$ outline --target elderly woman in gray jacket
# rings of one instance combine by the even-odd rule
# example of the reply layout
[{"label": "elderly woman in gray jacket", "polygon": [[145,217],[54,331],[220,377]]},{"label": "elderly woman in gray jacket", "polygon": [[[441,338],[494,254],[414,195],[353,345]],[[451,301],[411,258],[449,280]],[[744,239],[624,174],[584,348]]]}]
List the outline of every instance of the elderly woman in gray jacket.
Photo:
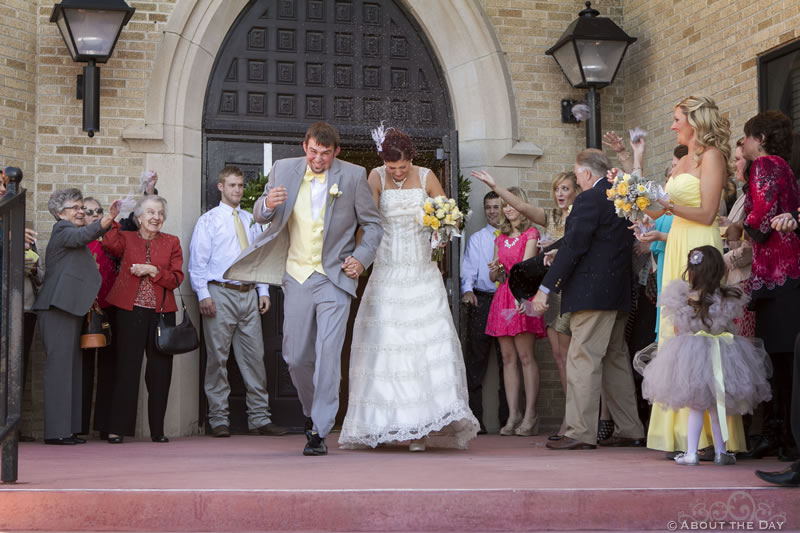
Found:
[{"label": "elderly woman in gray jacket", "polygon": [[45,260],[45,280],[32,308],[38,312],[41,333],[46,351],[44,378],[45,444],[70,445],[86,442],[75,437],[81,426],[81,391],[82,357],[80,342],[82,323],[97,295],[101,282],[101,276],[87,245],[105,233],[119,212],[119,201],[113,203],[102,219],[86,225],[82,194],[78,188],[58,189],[49,198],[48,209],[56,220],[46,249]]}]

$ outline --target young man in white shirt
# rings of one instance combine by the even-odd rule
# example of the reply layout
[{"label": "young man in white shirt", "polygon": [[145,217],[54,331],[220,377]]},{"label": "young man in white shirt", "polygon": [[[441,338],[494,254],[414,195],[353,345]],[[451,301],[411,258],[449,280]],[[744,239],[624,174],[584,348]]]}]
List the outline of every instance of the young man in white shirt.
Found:
[{"label": "young man in white shirt", "polygon": [[[474,416],[480,421],[480,434],[486,433],[483,418],[482,395],[482,383],[487,371],[491,345],[495,345],[496,353],[500,358],[500,352],[495,339],[485,333],[488,316],[496,286],[489,278],[488,265],[494,258],[494,247],[501,216],[501,201],[496,192],[490,191],[484,197],[483,204],[487,225],[469,238],[462,261],[461,278],[462,302],[468,306],[468,341],[464,353],[469,395],[469,404]],[[499,403],[499,414],[501,427],[508,415],[508,411],[501,371],[500,376]]]},{"label": "young man in white shirt", "polygon": [[243,283],[224,279],[223,274],[256,237],[259,226],[255,225],[251,214],[239,208],[244,188],[244,175],[238,167],[226,166],[219,174],[220,204],[200,217],[195,227],[190,246],[189,272],[192,286],[197,294],[202,317],[207,357],[204,386],[209,406],[209,423],[214,437],[230,437],[228,400],[230,389],[227,372],[227,363],[231,345],[245,385],[249,433],[265,435],[283,435],[287,429],[272,423],[268,400],[261,318],[270,308],[268,286]]}]

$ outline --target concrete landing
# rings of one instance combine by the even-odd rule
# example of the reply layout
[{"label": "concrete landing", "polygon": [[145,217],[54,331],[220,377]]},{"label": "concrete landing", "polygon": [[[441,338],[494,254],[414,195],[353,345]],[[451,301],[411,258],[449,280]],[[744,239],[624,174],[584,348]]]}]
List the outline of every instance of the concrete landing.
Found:
[{"label": "concrete landing", "polygon": [[335,433],[329,440],[330,454],[326,457],[303,457],[304,436],[275,437],[235,436],[228,439],[201,437],[174,439],[166,445],[142,441],[111,445],[103,441],[60,447],[28,442],[20,446],[20,484],[0,486],[0,531],[32,530],[45,531],[425,531],[662,530],[800,530],[800,490],[769,487],[753,475],[754,469],[779,470],[788,465],[774,461],[751,461],[724,468],[706,462],[697,467],[683,467],[663,459],[663,453],[639,448],[555,451],[545,449],[546,438],[480,436],[467,451],[432,449],[413,455],[400,445],[360,451],[338,450]]}]

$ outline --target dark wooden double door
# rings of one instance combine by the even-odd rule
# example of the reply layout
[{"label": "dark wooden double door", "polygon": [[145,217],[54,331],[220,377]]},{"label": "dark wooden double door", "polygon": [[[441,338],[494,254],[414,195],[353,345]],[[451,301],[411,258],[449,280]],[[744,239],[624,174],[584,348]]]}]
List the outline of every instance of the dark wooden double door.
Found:
[{"label": "dark wooden double door", "polygon": [[[270,311],[261,317],[264,346],[264,361],[273,422],[300,431],[305,419],[286,364],[282,358],[283,318],[283,294],[281,288],[272,286],[269,290],[272,304]],[[227,165],[237,165],[244,171],[246,182],[255,179],[263,168],[264,149],[263,142],[249,142],[232,139],[208,139],[206,143],[206,176],[203,202],[205,211],[219,204],[220,195],[216,185],[217,171]],[[229,401],[231,430],[235,433],[247,433],[246,393],[244,384],[232,349],[227,366],[231,390]],[[415,163],[433,169],[440,178],[449,194],[454,181],[449,176],[452,172],[441,140],[433,139],[428,142],[428,148],[421,150],[415,159]],[[352,304],[342,356],[342,385],[340,391],[340,409],[337,423],[341,423],[346,409],[349,360],[352,326],[358,307],[359,299],[355,299]],[[341,159],[363,166],[368,169],[379,166],[382,162],[370,144],[343,146],[340,155]],[[292,140],[279,140],[271,143],[273,160],[304,155],[300,138]],[[454,288],[457,301],[458,257],[454,257],[443,266],[447,285]],[[207,417],[207,405],[204,391],[201,392],[200,420],[205,421]],[[206,355],[204,345],[201,349],[201,390],[205,367]],[[362,277],[359,284],[358,293],[360,298],[368,278]]]}]

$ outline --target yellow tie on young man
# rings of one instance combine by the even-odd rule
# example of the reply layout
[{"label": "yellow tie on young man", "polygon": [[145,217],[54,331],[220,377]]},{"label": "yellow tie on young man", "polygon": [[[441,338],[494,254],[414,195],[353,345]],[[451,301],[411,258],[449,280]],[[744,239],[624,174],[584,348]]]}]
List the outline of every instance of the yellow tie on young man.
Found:
[{"label": "yellow tie on young man", "polygon": [[237,209],[233,209],[232,212],[234,219],[234,225],[236,234],[241,250],[245,250],[249,244],[245,230]]}]

